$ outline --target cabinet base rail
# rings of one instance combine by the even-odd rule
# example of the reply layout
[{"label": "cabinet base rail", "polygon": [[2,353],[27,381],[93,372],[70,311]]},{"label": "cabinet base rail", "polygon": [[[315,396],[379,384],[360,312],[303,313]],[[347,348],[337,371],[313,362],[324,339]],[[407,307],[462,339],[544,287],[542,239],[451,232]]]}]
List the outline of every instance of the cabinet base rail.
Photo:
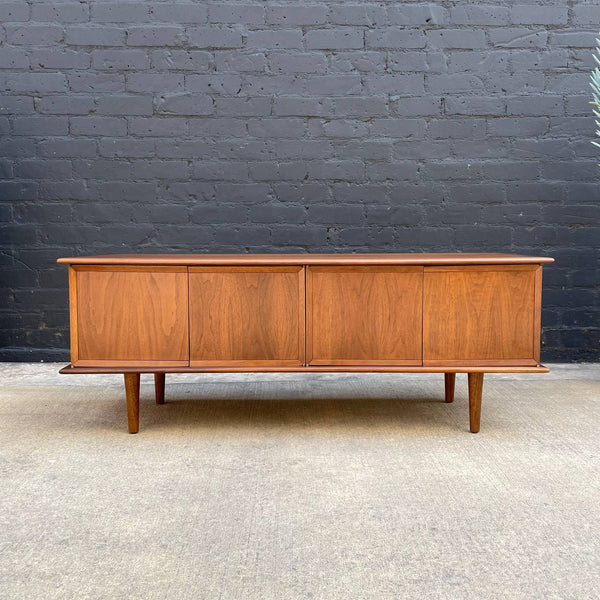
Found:
[{"label": "cabinet base rail", "polygon": [[480,430],[481,409],[484,373],[515,372],[550,372],[543,364],[536,367],[465,367],[441,368],[417,367],[391,367],[345,368],[306,367],[298,368],[269,368],[251,369],[213,368],[202,370],[187,368],[124,368],[118,369],[106,367],[79,367],[68,365],[59,372],[63,374],[124,374],[128,428],[130,434],[138,433],[139,427],[140,374],[145,373],[154,373],[156,405],[165,404],[165,385],[166,373],[233,372],[247,371],[264,372],[367,372],[414,372],[445,373],[445,403],[452,403],[454,399],[456,373],[467,373],[468,379],[469,413],[470,431],[477,434]]}]

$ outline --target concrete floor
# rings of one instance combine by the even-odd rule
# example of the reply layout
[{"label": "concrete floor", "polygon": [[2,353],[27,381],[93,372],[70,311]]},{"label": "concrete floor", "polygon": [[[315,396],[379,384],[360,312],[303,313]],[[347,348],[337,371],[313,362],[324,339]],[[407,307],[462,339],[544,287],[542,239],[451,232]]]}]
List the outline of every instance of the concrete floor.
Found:
[{"label": "concrete floor", "polygon": [[585,600],[600,597],[600,432],[600,365],[552,365],[549,375],[486,375],[481,434],[468,433],[466,375],[458,375],[455,404],[443,404],[443,376],[413,374],[217,374],[167,376],[167,405],[155,406],[150,376],[142,376],[140,435],[128,435],[121,376],[58,376],[58,364],[0,364],[0,599],[169,599],[221,600],[502,599]]}]

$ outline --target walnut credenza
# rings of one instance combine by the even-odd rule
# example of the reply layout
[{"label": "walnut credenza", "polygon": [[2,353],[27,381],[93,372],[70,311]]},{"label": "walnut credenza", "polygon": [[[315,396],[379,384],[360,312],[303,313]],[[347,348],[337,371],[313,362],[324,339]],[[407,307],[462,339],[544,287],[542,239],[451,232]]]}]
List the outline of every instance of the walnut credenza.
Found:
[{"label": "walnut credenza", "polygon": [[541,264],[552,262],[551,258],[496,254],[175,254],[171,255],[123,255],[62,258],[57,262],[69,264],[71,339],[71,364],[60,373],[124,373],[129,431],[135,434],[139,428],[139,386],[141,373],[154,373],[157,404],[164,403],[165,373],[247,371],[410,372],[445,373],[445,402],[453,402],[455,373],[468,372],[470,431],[479,432],[483,372],[549,372],[540,363]]}]

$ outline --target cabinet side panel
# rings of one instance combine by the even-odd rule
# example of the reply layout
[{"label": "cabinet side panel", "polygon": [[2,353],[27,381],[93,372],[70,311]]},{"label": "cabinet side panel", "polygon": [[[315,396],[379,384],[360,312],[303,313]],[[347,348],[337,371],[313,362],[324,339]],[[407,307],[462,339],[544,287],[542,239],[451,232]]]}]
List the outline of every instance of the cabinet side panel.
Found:
[{"label": "cabinet side panel", "polygon": [[78,324],[77,295],[77,270],[71,266],[69,268],[69,303],[70,325],[70,349],[71,363],[74,364],[78,361]]},{"label": "cabinet side panel", "polygon": [[466,364],[517,364],[528,365],[537,363],[533,350],[536,279],[535,268],[513,270],[508,266],[489,270],[465,268],[461,270],[425,269],[424,288],[424,365],[434,365],[446,362],[455,365],[462,361]]},{"label": "cabinet side panel", "polygon": [[188,314],[187,273],[185,269],[164,267],[139,270],[115,267],[111,269],[82,269],[77,272],[77,306],[78,318],[79,362],[85,364],[108,361],[112,364],[122,362],[127,364],[150,362],[160,363],[166,361],[187,364],[189,359],[188,336]]},{"label": "cabinet side panel", "polygon": [[535,287],[534,310],[533,353],[534,358],[538,364],[541,359],[541,318],[542,296],[542,267],[540,264],[535,271]]}]

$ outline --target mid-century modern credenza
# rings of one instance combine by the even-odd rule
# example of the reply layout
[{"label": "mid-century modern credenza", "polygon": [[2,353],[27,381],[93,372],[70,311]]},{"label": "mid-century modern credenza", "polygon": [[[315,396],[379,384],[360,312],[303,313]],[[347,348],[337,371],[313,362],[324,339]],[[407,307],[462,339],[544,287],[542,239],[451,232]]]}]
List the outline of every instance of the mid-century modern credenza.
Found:
[{"label": "mid-century modern credenza", "polygon": [[445,401],[453,402],[456,373],[468,373],[470,431],[479,432],[484,372],[549,372],[540,362],[541,294],[542,264],[554,261],[550,258],[500,254],[192,254],[95,256],[58,259],[69,266],[71,344],[71,364],[60,373],[124,373],[129,431],[135,434],[139,428],[139,389],[141,373],[154,373],[156,403],[164,403],[165,373],[181,372],[285,371],[328,372],[428,372],[445,374]]}]

